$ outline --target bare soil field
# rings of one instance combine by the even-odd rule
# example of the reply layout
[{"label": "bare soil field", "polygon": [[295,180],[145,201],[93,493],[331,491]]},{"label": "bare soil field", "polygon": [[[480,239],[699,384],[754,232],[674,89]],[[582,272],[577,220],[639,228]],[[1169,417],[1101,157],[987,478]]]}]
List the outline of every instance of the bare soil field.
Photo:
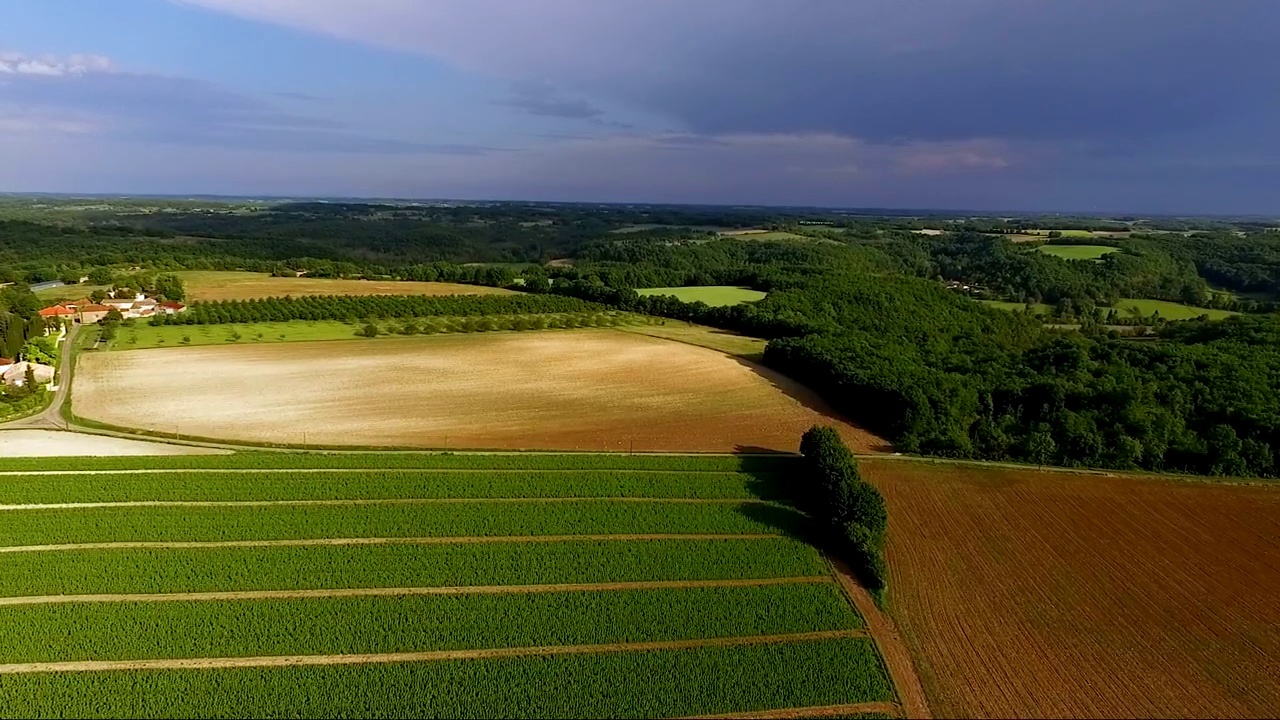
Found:
[{"label": "bare soil field", "polygon": [[350,280],[302,277],[276,277],[263,273],[220,271],[186,271],[177,273],[185,283],[188,299],[198,301],[254,299],[253,298],[312,295],[445,295],[468,294],[514,294],[514,291],[494,287],[434,282]]},{"label": "bare soil field", "polygon": [[1004,717],[1271,717],[1280,706],[1280,486],[1201,483],[1151,477],[1120,477],[937,465],[915,462],[865,461],[863,474],[884,492],[890,512],[890,608],[914,657],[934,713],[939,716]]},{"label": "bare soil field", "polygon": [[795,450],[803,431],[817,422],[836,424],[852,447],[863,451],[885,449],[884,441],[838,418],[809,390],[774,372],[714,350],[618,331],[574,331],[397,338],[363,346],[342,342],[171,348],[81,355],[75,379],[73,411],[80,417],[122,427],[256,443],[461,448],[705,452],[728,452],[742,449]]},{"label": "bare soil field", "polygon": [[202,454],[223,454],[227,451],[199,447],[195,447],[47,430],[30,429],[0,431],[0,458],[9,457],[121,456]]}]

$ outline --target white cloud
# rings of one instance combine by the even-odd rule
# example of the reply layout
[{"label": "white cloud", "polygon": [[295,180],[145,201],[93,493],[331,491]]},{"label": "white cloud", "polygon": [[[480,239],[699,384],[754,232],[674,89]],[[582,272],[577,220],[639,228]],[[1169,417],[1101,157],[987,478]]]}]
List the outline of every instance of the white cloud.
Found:
[{"label": "white cloud", "polygon": [[115,71],[115,64],[108,58],[96,55],[76,54],[61,58],[53,56],[32,57],[21,53],[9,52],[1,52],[0,57],[0,75],[27,75],[53,77],[76,76],[92,73],[106,73]]}]

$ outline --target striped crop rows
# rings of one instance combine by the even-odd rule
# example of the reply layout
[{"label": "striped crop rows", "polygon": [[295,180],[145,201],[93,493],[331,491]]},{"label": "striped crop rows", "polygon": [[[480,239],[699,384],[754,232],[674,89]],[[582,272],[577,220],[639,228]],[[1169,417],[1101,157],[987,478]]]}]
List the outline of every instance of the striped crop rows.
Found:
[{"label": "striped crop rows", "polygon": [[[679,716],[890,702],[896,697],[870,639],[818,552],[804,541],[804,518],[784,502],[789,463],[770,459],[586,456],[253,455],[105,460],[69,467],[10,462],[0,477],[0,717],[78,716],[448,717]],[[361,469],[380,456],[387,469]]]}]

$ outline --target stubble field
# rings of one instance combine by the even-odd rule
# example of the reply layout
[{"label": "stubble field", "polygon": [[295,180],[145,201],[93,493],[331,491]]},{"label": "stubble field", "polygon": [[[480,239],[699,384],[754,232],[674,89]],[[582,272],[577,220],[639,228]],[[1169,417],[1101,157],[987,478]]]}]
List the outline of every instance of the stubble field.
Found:
[{"label": "stubble field", "polygon": [[358,346],[344,342],[178,348],[87,354],[80,357],[73,394],[75,415],[88,420],[155,432],[256,443],[461,448],[723,452],[747,448],[794,451],[804,430],[818,422],[837,424],[853,447],[863,450],[883,448],[883,441],[850,424],[837,420],[812,392],[778,374],[714,350],[617,331],[583,330],[540,333],[397,338]]},{"label": "stubble field", "polygon": [[888,552],[892,611],[914,656],[934,710],[938,716],[1009,717],[1256,717],[1273,715],[1280,702],[1280,488],[938,465],[913,462],[872,461],[864,464],[864,474],[885,493],[892,522]]}]

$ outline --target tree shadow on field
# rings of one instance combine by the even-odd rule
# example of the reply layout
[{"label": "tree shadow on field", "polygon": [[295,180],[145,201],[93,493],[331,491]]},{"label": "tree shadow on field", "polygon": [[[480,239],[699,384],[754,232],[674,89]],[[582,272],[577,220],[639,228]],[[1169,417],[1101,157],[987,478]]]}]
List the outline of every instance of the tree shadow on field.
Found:
[{"label": "tree shadow on field", "polygon": [[[758,362],[736,356],[732,356],[735,361],[766,381],[775,389],[817,414],[862,430],[875,439],[867,450],[886,453],[893,452],[892,444],[875,436],[863,426],[835,409],[816,392],[799,381],[789,377]],[[799,437],[796,441],[798,447]]]}]

